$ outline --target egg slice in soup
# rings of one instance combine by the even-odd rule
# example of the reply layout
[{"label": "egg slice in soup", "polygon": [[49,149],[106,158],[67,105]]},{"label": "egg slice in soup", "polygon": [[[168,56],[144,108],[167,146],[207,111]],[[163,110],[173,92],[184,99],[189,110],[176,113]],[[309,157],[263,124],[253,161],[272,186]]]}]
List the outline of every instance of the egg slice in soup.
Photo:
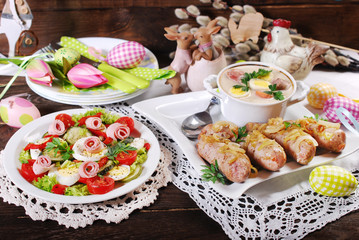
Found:
[{"label": "egg slice in soup", "polygon": [[269,90],[269,88],[270,82],[269,82],[265,80],[255,79],[253,79],[249,81],[249,87],[253,90]]},{"label": "egg slice in soup", "polygon": [[236,87],[236,85],[234,86],[230,89],[230,94],[234,97],[242,97],[249,96],[250,92],[249,91],[245,91],[241,88],[240,87]]}]

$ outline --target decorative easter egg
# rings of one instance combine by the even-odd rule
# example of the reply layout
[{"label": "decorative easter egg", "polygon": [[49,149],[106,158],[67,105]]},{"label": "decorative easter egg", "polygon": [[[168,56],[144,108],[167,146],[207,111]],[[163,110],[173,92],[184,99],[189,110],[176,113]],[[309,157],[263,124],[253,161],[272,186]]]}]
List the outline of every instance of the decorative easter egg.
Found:
[{"label": "decorative easter egg", "polygon": [[9,126],[19,128],[36,119],[41,116],[39,111],[36,106],[29,101],[20,97],[16,97],[12,96],[2,100],[0,103],[0,115],[2,120]]},{"label": "decorative easter egg", "polygon": [[55,61],[58,65],[63,66],[63,58],[64,58],[72,65],[76,64],[79,60],[81,56],[79,52],[71,48],[61,48],[57,50],[54,56],[55,60]]},{"label": "decorative easter egg", "polygon": [[358,122],[359,120],[359,104],[348,98],[344,97],[337,96],[329,99],[325,102],[323,109],[323,111],[328,119],[329,121],[336,122],[340,122],[340,121],[336,113],[336,110],[340,107],[342,107],[349,111]]},{"label": "decorative easter egg", "polygon": [[314,191],[320,194],[327,196],[336,196],[334,197],[343,196],[347,196],[354,192],[358,186],[358,182],[354,175],[350,172],[343,168],[336,166],[319,166],[312,170],[309,177],[309,181],[310,185]]},{"label": "decorative easter egg", "polygon": [[315,108],[322,109],[324,105],[324,104],[328,99],[333,97],[338,96],[338,94],[337,90],[333,85],[325,83],[317,83],[319,84],[314,84],[310,89],[307,95],[308,104]]},{"label": "decorative easter egg", "polygon": [[106,61],[107,61],[109,65],[111,65],[115,67],[124,69],[136,67],[137,65],[141,63],[145,56],[145,50],[144,46],[137,42],[131,41],[127,42],[125,42],[117,45],[109,51]]}]

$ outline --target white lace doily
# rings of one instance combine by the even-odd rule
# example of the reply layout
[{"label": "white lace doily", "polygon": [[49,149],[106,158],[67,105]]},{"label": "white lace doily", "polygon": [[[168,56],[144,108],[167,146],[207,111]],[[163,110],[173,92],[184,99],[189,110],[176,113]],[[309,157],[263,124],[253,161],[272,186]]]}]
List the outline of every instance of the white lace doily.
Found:
[{"label": "white lace doily", "polygon": [[[14,204],[18,206],[23,206],[27,215],[28,215],[34,220],[40,220],[44,221],[48,219],[57,221],[59,224],[74,228],[83,227],[90,225],[96,220],[104,220],[109,223],[112,222],[117,223],[129,217],[130,213],[137,209],[140,209],[153,203],[157,199],[158,193],[158,189],[167,185],[171,180],[171,173],[168,167],[174,157],[172,153],[166,149],[167,136],[160,131],[155,129],[153,125],[149,122],[145,122],[144,118],[136,118],[143,121],[154,133],[160,142],[161,154],[159,164],[156,170],[148,180],[140,187],[129,194],[110,200],[102,202],[89,204],[68,204],[54,203],[39,199],[25,193],[15,186],[7,176],[1,163],[3,152],[2,150],[0,154],[0,196],[6,202]],[[128,115],[133,115],[126,113]]]},{"label": "white lace doily", "polygon": [[[359,209],[359,196],[357,191],[348,197],[325,197],[312,192],[308,183],[308,178],[311,168],[295,174],[273,179],[253,188],[238,199],[231,199],[216,192],[208,183],[201,181],[199,174],[193,168],[179,147],[171,138],[167,136],[161,128],[134,110],[125,103],[118,103],[104,106],[107,110],[116,111],[133,117],[151,129],[159,140],[161,147],[166,147],[171,155],[172,162],[169,166],[172,173],[172,181],[179,189],[187,193],[208,216],[219,223],[226,234],[232,239],[246,238],[273,239],[280,239],[284,238],[299,239],[350,212]],[[70,226],[75,227],[90,224],[94,221],[92,212],[87,215],[84,211],[74,214],[73,209],[87,209],[96,206],[93,210],[108,222],[118,222],[126,218],[134,209],[143,207],[140,197],[130,202],[130,206],[123,206],[127,210],[124,217],[119,210],[127,198],[132,196],[124,196],[125,200],[120,198],[101,204],[65,206],[69,209],[68,213],[60,213],[60,209],[64,206],[51,203],[47,206],[43,207],[35,200],[26,195],[21,194],[16,198],[9,200],[9,196],[19,194],[19,190],[8,181],[6,185],[10,188],[4,188],[2,182],[5,178],[0,170],[0,196],[6,201],[19,205],[20,202],[24,204],[27,214],[34,219],[53,219],[64,225],[73,215],[77,216]],[[351,170],[358,179],[359,153],[358,151],[346,159],[339,160],[337,166],[341,163],[347,164],[346,169]],[[101,207],[113,213],[110,217],[101,215]],[[31,207],[32,201],[35,201],[34,212]],[[139,193],[135,192],[134,196],[137,197]],[[106,208],[110,202],[111,208]],[[52,209],[48,206],[57,206]],[[5,191],[7,198],[3,197]],[[147,200],[147,196],[142,196]]]}]

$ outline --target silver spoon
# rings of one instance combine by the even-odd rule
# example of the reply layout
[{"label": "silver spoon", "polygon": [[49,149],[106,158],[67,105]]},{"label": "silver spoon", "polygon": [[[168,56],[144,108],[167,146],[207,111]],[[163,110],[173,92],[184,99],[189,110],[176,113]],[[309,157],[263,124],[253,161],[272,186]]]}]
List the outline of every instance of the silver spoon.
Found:
[{"label": "silver spoon", "polygon": [[205,111],[194,114],[186,118],[182,123],[181,129],[183,134],[188,138],[191,139],[196,139],[200,133],[203,128],[207,125],[213,123],[213,120],[209,112],[212,106],[216,104],[218,104],[218,100],[216,97],[212,97],[209,105]]}]

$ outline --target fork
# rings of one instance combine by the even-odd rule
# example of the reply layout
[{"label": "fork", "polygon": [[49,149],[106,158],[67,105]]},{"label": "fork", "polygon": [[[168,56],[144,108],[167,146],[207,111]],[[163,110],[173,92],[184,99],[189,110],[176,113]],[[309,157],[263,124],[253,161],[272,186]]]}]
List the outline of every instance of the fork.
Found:
[{"label": "fork", "polygon": [[44,53],[50,53],[45,55],[43,56],[49,60],[54,60],[54,55],[52,55],[56,52],[55,49],[52,47],[51,42],[50,44],[40,49],[39,48],[39,52]]}]

